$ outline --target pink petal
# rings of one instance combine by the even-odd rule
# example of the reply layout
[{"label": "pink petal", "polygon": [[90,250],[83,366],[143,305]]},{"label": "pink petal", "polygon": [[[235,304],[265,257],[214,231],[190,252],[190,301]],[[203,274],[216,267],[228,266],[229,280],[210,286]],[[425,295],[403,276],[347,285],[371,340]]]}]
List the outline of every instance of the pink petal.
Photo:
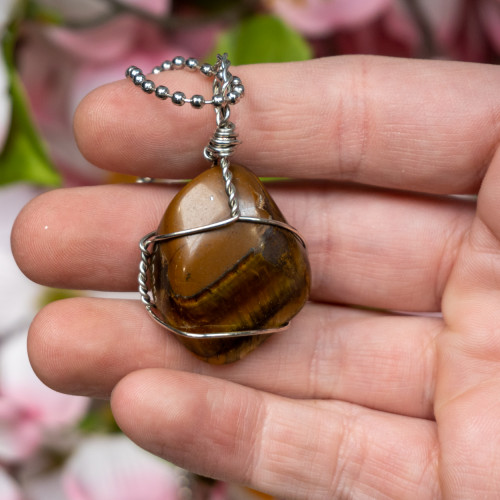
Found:
[{"label": "pink petal", "polygon": [[73,22],[90,22],[93,20],[98,19],[111,12],[111,7],[107,2],[100,0],[38,0],[37,3],[41,4],[41,6],[60,15],[66,20]]},{"label": "pink petal", "polygon": [[[155,50],[136,50],[123,55],[122,57],[106,65],[96,64],[84,64],[80,66],[75,75],[74,84],[69,99],[69,111],[72,116],[78,104],[85,95],[94,89],[104,84],[118,80],[123,79],[125,71],[130,65],[135,65],[143,69],[145,73],[151,72],[152,68],[162,63],[166,59],[171,59],[175,56],[185,54],[185,50],[172,45],[161,44],[163,45],[156,45]],[[200,84],[203,85],[204,81],[200,78]]]},{"label": "pink petal", "polygon": [[5,470],[0,466],[0,498],[3,500],[22,500],[22,496],[21,491],[17,484]]},{"label": "pink petal", "polygon": [[25,39],[18,55],[18,66],[30,100],[31,108],[38,126],[42,135],[49,147],[52,158],[59,168],[67,166],[74,171],[70,177],[74,180],[78,179],[79,184],[94,184],[104,182],[106,175],[103,170],[91,165],[83,157],[77,147],[72,128],[72,115],[74,110],[68,110],[68,100],[75,81],[75,71],[83,63],[70,54],[50,43],[45,36],[37,32],[31,31],[25,34]]},{"label": "pink petal", "polygon": [[148,500],[177,500],[179,485],[178,478],[173,467],[166,462],[152,455],[138,447],[123,435],[91,437],[83,441],[72,457],[67,462],[63,471],[63,482],[68,500],[134,500],[143,498],[146,490]]},{"label": "pink petal", "polygon": [[[41,433],[40,426],[21,412],[13,410],[8,417],[4,410],[0,416],[0,462],[7,463],[18,463],[30,457],[38,447],[41,441]],[[0,406],[7,406],[4,400]]]},{"label": "pink petal", "polygon": [[[73,80],[75,68],[79,65],[79,61],[73,56],[50,42],[44,34],[34,30],[28,30],[24,35],[24,41],[20,48],[18,56],[18,67],[21,77],[26,88],[37,123],[42,130],[55,124],[59,123],[67,117],[66,105],[68,90]],[[65,121],[65,127],[70,129],[69,124]]]},{"label": "pink petal", "polygon": [[[66,180],[73,184],[84,183],[97,183],[106,181],[106,173],[88,163],[79,152],[72,131],[72,121],[74,112],[81,99],[89,92],[100,85],[124,78],[125,69],[132,64],[139,65],[147,72],[166,59],[185,52],[165,39],[164,35],[149,24],[132,19],[131,30],[124,29],[122,33],[116,33],[117,39],[105,43],[105,37],[115,38],[114,31],[102,32],[104,43],[90,40],[88,46],[83,34],[74,35],[66,31],[60,31],[57,35],[63,38],[57,41],[62,44],[66,43],[68,37],[72,38],[69,49],[48,41],[46,37],[36,32],[28,32],[19,56],[22,77],[27,89],[39,127],[50,148],[51,155],[63,173]],[[127,42],[121,45],[120,38]],[[84,50],[77,56],[79,49]],[[91,47],[90,53],[85,52]]]},{"label": "pink petal", "polygon": [[170,10],[171,6],[171,2],[168,0],[123,0],[123,2],[144,10],[156,15],[161,16],[166,15]]},{"label": "pink petal", "polygon": [[39,298],[42,288],[34,283],[24,276],[17,266],[12,255],[10,244],[10,232],[15,219],[22,207],[37,194],[41,191],[26,185],[18,184],[6,186],[0,189],[0,281],[1,285],[0,290],[0,337],[10,334],[20,328],[26,328],[36,313]]},{"label": "pink petal", "polygon": [[58,430],[75,424],[84,414],[88,406],[88,399],[79,397],[64,395],[51,390],[39,381],[30,366],[26,349],[26,334],[19,333],[9,337],[1,343],[0,356],[0,460],[9,463],[18,462],[27,458],[34,453],[42,441],[45,434],[49,431]]},{"label": "pink petal", "polygon": [[76,58],[97,62],[108,62],[121,56],[133,46],[136,40],[134,34],[139,21],[129,16],[120,16],[105,24],[92,28],[80,30],[71,30],[63,28],[54,28],[46,32],[52,42],[59,47]]},{"label": "pink petal", "polygon": [[29,362],[26,348],[27,334],[17,334],[8,339],[2,345],[0,352],[0,374],[1,392],[4,398],[22,413],[23,418],[36,422],[43,429],[48,430],[71,426],[80,420],[87,410],[89,402],[87,398],[66,395],[54,391],[43,384],[34,373]]},{"label": "pink petal", "polygon": [[[169,39],[169,41],[173,47],[182,47],[183,49],[180,55],[185,54],[190,57],[203,58],[214,48],[217,38],[223,29],[223,25],[216,23],[201,26],[191,30],[179,30],[173,33]],[[205,61],[210,63],[215,61]],[[205,62],[204,60],[199,62]]]},{"label": "pink petal", "polygon": [[[160,30],[155,24],[142,20],[138,16],[122,15],[114,17],[106,23],[95,27],[77,30],[72,30],[65,28],[54,28],[46,32],[53,43],[75,57],[94,62],[111,62],[118,58],[123,57],[124,53],[139,45],[142,40],[144,32],[152,32]],[[170,3],[163,0],[152,0],[140,1],[129,0],[125,2],[133,6],[158,15],[164,15],[170,8]]]},{"label": "pink petal", "polygon": [[271,4],[272,10],[299,31],[309,36],[323,36],[343,28],[351,28],[362,25],[371,21],[384,12],[391,4],[393,0],[304,0],[300,1],[288,0],[274,0]]}]

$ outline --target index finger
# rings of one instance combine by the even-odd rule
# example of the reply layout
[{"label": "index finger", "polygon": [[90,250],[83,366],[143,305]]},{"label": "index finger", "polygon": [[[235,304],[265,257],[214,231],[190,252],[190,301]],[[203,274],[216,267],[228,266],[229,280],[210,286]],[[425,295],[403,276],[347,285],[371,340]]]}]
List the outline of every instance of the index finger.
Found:
[{"label": "index finger", "polygon": [[[386,187],[437,193],[469,193],[477,190],[500,136],[500,99],[498,94],[500,67],[441,61],[422,61],[360,56],[345,56],[298,63],[243,66],[232,69],[245,83],[245,98],[233,108],[231,118],[236,124],[242,144],[235,150],[234,161],[249,167],[258,175],[345,180]],[[88,95],[78,108],[75,118],[75,131],[81,151],[91,162],[105,169],[142,176],[180,178],[192,177],[207,166],[201,155],[216,126],[211,105],[197,111],[188,105],[181,108],[144,93],[128,79],[99,88]],[[184,72],[178,71],[155,75],[155,83],[167,85],[170,89],[210,95],[209,83]]]}]

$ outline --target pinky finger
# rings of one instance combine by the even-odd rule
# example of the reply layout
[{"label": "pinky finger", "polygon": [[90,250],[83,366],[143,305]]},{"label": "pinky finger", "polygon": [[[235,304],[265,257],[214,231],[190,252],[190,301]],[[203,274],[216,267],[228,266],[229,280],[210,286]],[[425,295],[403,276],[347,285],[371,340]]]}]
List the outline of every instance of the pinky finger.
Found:
[{"label": "pinky finger", "polygon": [[163,369],[150,369],[135,372],[122,379],[113,392],[112,407],[118,424],[129,437],[141,446],[170,461],[199,474],[246,485],[281,498],[294,499],[382,497],[405,499],[438,497],[436,455],[436,430],[434,422],[379,412],[343,402],[329,401],[305,401],[288,399],[211,377]]}]

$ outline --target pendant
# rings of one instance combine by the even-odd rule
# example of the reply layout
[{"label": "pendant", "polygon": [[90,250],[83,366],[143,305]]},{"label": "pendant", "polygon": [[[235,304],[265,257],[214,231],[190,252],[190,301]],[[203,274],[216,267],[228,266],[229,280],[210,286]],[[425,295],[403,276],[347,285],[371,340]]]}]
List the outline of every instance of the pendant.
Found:
[{"label": "pendant", "polygon": [[[154,301],[163,321],[181,331],[202,334],[280,329],[303,307],[308,297],[310,282],[309,264],[304,244],[292,231],[273,225],[242,221],[238,221],[218,229],[157,243],[152,259],[152,290]],[[220,167],[214,167],[201,174],[182,189],[171,202],[157,230],[157,234],[171,234],[198,226],[206,226],[228,218],[228,204]],[[245,167],[232,166],[233,181],[238,197],[241,216],[287,223],[279,209],[259,179]],[[268,335],[261,334],[227,338],[190,338],[180,336],[181,342],[196,355],[209,362],[222,363],[236,361],[259,345]]]},{"label": "pendant", "polygon": [[[140,242],[141,256],[139,287],[142,301],[153,319],[175,335],[182,344],[202,360],[216,364],[230,363],[243,358],[271,335],[286,330],[290,321],[301,309],[308,299],[310,287],[310,269],[305,243],[297,230],[290,226],[261,181],[246,167],[230,164],[229,157],[238,143],[233,124],[228,119],[232,77],[227,70],[229,63],[226,55],[218,57],[218,66],[214,67],[214,92],[223,96],[221,106],[216,106],[217,128],[205,151],[205,157],[212,162],[212,167],[199,175],[178,192],[168,207],[157,229],[144,237]],[[242,88],[241,81],[237,79],[238,86]]]}]

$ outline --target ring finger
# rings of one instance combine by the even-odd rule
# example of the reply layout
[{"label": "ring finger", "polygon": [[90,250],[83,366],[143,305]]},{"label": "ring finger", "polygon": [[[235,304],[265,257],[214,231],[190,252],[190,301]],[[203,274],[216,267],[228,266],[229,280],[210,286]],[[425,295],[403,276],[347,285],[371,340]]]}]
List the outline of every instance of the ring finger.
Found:
[{"label": "ring finger", "polygon": [[[107,398],[119,380],[129,373],[142,368],[166,368],[194,372],[226,379],[269,392],[300,399],[338,399],[380,410],[432,419],[432,403],[435,356],[434,337],[442,327],[441,320],[436,318],[395,316],[349,308],[310,304],[292,322],[290,329],[281,334],[276,334],[243,360],[230,365],[214,366],[198,360],[160,327],[151,320],[139,302],[103,299],[71,299],[53,303],[39,314],[30,329],[29,348],[32,364],[42,380],[59,391]],[[74,317],[83,318],[77,323],[73,322]]]}]

